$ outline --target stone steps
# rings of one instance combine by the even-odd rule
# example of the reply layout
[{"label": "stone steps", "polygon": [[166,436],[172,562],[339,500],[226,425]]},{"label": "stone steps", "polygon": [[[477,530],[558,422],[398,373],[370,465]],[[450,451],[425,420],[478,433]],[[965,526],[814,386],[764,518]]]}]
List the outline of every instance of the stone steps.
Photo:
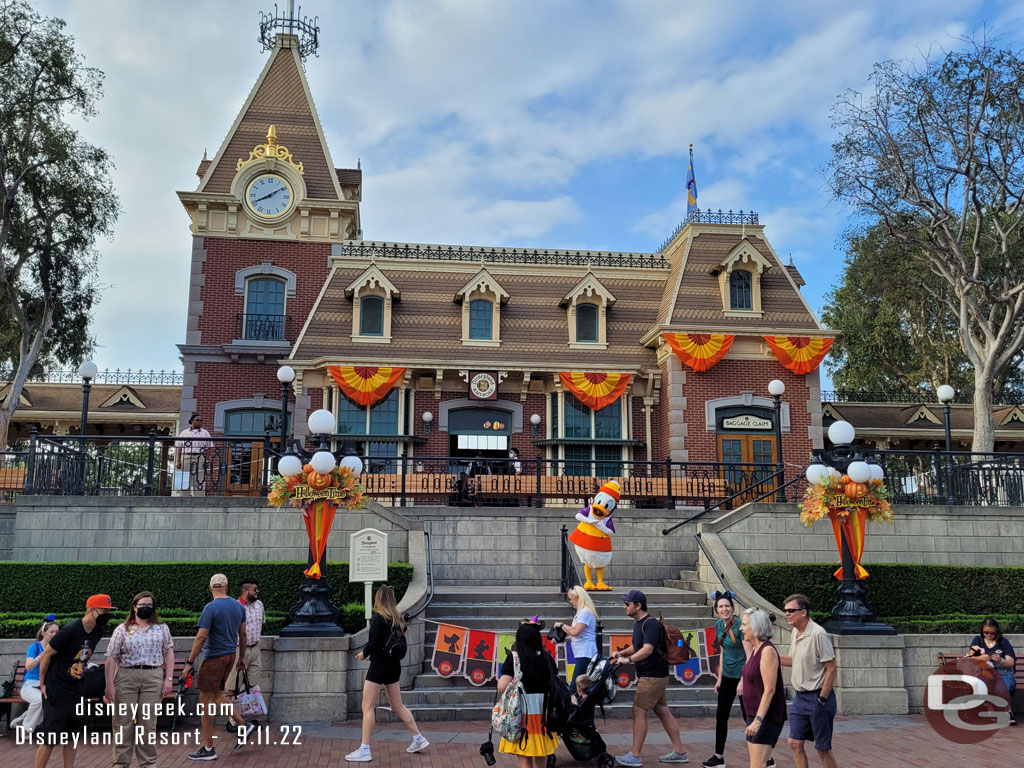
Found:
[{"label": "stone steps", "polygon": [[704,588],[703,584],[697,571],[689,570],[681,570],[679,579],[664,579],[664,586],[675,589],[698,592],[702,592]]}]

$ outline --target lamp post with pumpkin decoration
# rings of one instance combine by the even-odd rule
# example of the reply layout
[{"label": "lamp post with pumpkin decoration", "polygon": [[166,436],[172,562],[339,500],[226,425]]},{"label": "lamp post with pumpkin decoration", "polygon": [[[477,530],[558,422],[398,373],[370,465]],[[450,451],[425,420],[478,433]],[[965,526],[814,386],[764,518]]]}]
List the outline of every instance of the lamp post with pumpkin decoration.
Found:
[{"label": "lamp post with pumpkin decoration", "polygon": [[801,519],[807,526],[826,517],[830,518],[840,555],[841,565],[834,575],[841,580],[838,590],[839,599],[823,627],[832,634],[895,635],[895,628],[879,622],[867,599],[865,581],[870,574],[859,564],[863,553],[866,522],[892,521],[892,512],[884,482],[882,468],[852,444],[855,437],[854,427],[846,421],[839,421],[830,426],[828,436],[834,447],[832,451],[814,450],[814,462],[807,468],[806,475],[809,485],[801,506]]},{"label": "lamp post with pumpkin decoration", "polygon": [[321,408],[310,415],[307,426],[319,448],[311,453],[290,447],[278,464],[279,475],[272,479],[268,503],[279,508],[286,505],[301,509],[309,543],[309,555],[305,572],[306,580],[300,588],[300,600],[289,612],[290,623],[281,630],[280,635],[286,637],[319,637],[344,635],[344,630],[339,624],[340,610],[330,601],[332,590],[323,574],[326,543],[336,511],[340,506],[350,511],[365,505],[364,488],[357,483],[362,470],[362,461],[352,451],[338,464],[328,445],[328,437],[334,430],[334,415],[329,411]]}]

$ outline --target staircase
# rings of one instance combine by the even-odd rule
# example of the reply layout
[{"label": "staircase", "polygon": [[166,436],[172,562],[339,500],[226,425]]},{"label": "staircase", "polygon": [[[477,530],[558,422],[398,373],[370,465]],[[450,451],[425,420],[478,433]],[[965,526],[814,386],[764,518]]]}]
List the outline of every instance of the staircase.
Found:
[{"label": "staircase", "polygon": [[[423,616],[428,620],[472,628],[514,632],[521,619],[538,615],[546,622],[545,633],[555,620],[570,621],[573,614],[572,608],[556,587],[474,586],[441,586],[437,587],[434,599]],[[425,658],[421,674],[415,676],[413,688],[403,691],[403,701],[419,721],[484,720],[489,718],[495,695],[495,680],[477,688],[463,677],[441,678],[430,666],[437,625],[427,623],[425,630]],[[709,626],[712,620],[704,593],[665,587],[643,586],[653,616],[663,613],[666,622],[685,630]],[[675,715],[685,717],[705,717],[714,715],[716,700],[713,677],[704,676],[691,686],[684,686],[673,679],[668,686],[668,702]],[[609,634],[630,634],[634,622],[625,613],[619,595],[628,591],[628,586],[621,586],[609,593],[592,592],[607,646]],[[605,707],[607,717],[630,717],[635,689],[620,690],[613,703]],[[389,706],[378,706],[376,718],[381,721],[397,721]]]}]

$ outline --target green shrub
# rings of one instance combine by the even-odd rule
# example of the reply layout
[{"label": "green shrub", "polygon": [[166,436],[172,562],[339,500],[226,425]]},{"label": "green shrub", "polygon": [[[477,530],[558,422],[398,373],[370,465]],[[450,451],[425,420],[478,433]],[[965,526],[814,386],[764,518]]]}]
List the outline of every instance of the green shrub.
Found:
[{"label": "green shrub", "polygon": [[[879,616],[903,617],[918,616],[925,620],[937,616],[957,613],[972,616],[1024,613],[1024,567],[1001,567],[900,564],[865,564],[870,576],[867,583],[870,602]],[[832,564],[794,564],[768,563],[743,565],[739,568],[753,588],[775,605],[782,607],[783,600],[791,594],[802,593],[810,599],[815,611],[830,611],[837,600],[837,580],[832,576],[837,567]]]},{"label": "green shrub", "polygon": [[[87,597],[97,593],[110,594],[113,604],[126,609],[135,593],[145,590],[154,592],[159,611],[167,617],[173,609],[198,614],[209,600],[208,583],[214,573],[223,573],[228,577],[230,594],[237,594],[238,581],[251,576],[259,581],[260,597],[268,612],[286,613],[299,599],[298,587],[306,580],[302,573],[306,565],[297,561],[252,563],[233,562],[53,563],[6,562],[0,565],[0,612],[27,612],[41,620],[48,613],[82,614]],[[332,600],[338,606],[348,603],[363,603],[363,583],[348,583],[348,563],[326,564],[325,575],[333,589]],[[413,569],[409,563],[389,563],[389,583],[394,589],[400,601],[411,581]]]}]

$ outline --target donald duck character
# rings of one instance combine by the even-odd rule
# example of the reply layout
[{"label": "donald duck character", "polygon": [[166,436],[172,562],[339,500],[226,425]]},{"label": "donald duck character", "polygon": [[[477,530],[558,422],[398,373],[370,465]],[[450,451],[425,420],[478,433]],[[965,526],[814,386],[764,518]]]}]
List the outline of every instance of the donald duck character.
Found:
[{"label": "donald duck character", "polygon": [[[612,546],[611,537],[615,531],[611,516],[618,503],[621,490],[617,481],[611,480],[602,485],[590,506],[579,511],[575,518],[580,522],[568,538],[576,547],[577,553],[584,565],[585,581],[584,590],[608,591],[613,588],[603,581],[604,568],[612,561]],[[592,580],[592,571],[596,571],[597,583]]]}]

